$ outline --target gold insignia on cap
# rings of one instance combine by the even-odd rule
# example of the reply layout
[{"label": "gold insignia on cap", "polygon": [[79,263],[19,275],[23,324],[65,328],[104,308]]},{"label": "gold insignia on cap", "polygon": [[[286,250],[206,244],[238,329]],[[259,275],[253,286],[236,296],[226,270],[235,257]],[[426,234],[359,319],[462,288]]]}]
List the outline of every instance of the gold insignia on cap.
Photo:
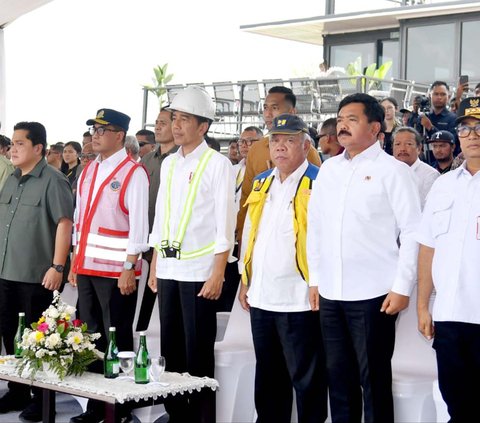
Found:
[{"label": "gold insignia on cap", "polygon": [[282,119],[277,121],[277,126],[282,126],[286,125],[287,120],[286,119]]},{"label": "gold insignia on cap", "polygon": [[104,117],[104,110],[100,110],[97,115],[96,118],[97,119],[103,119]]},{"label": "gold insignia on cap", "polygon": [[465,109],[465,114],[466,116],[473,115],[480,115],[480,107],[473,107],[471,108]]},{"label": "gold insignia on cap", "polygon": [[470,102],[470,107],[478,107],[479,105],[479,99],[471,99]]}]

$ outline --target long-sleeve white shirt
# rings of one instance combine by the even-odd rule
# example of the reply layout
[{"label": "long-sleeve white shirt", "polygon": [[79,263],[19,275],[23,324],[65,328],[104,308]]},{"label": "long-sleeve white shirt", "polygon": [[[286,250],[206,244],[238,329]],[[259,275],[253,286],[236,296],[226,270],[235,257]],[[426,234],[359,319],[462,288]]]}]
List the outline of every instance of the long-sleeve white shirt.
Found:
[{"label": "long-sleeve white shirt", "polygon": [[[258,228],[252,259],[252,275],[247,295],[250,306],[270,311],[285,312],[297,312],[310,310],[308,295],[308,285],[301,277],[296,268],[296,258],[295,237],[293,225],[293,201],[300,179],[308,167],[307,160],[281,183],[277,167],[272,171],[273,179],[262,213]],[[251,222],[247,212],[242,239],[242,263],[249,237]]]},{"label": "long-sleeve white shirt", "polygon": [[328,160],[323,164],[314,183],[308,212],[307,251],[311,287],[318,285],[320,295],[330,300],[361,300],[375,298],[392,291],[409,296],[416,280],[416,270],[418,245],[414,238],[415,229],[421,217],[418,190],[411,169],[405,164],[388,155],[376,143],[350,160],[346,152]]},{"label": "long-sleeve white shirt", "polygon": [[[214,152],[207,164],[201,178],[196,197],[194,202],[190,220],[187,226],[181,249],[187,252],[195,251],[215,242],[214,252],[194,259],[179,260],[175,258],[164,258],[157,254],[156,278],[199,282],[207,280],[211,276],[214,262],[214,255],[231,250],[233,246],[235,225],[234,183],[235,179],[232,166],[229,160],[221,154]],[[183,212],[189,186],[201,157],[204,152],[210,147],[203,141],[194,151],[184,157],[182,147],[175,153],[167,157],[162,164],[159,192],[157,197],[154,222],[149,241],[150,246],[160,245],[163,240],[173,241],[177,235],[177,231]],[[174,158],[176,162],[173,172],[170,207],[170,234],[163,234],[167,188],[167,176]]]},{"label": "long-sleeve white shirt", "polygon": [[[148,187],[149,185],[147,173],[140,168],[135,170],[132,175],[125,193],[125,205],[129,212],[129,232],[127,250],[127,254],[132,255],[136,255],[149,249],[148,242]],[[99,155],[96,160],[99,164],[93,190],[92,204],[97,195],[98,190],[101,185],[113,171],[127,156],[126,150],[123,148],[103,161]],[[75,224],[73,228],[77,227],[81,206],[80,189],[78,189],[76,195]],[[73,244],[75,246],[77,237],[74,229]],[[94,162],[89,166],[94,166]],[[79,180],[82,180],[80,175]]]},{"label": "long-sleeve white shirt", "polygon": [[421,161],[417,158],[416,162],[411,166],[412,171],[413,170],[416,177],[417,184],[419,191],[422,209],[424,207],[427,195],[436,179],[440,176],[439,172],[431,166]]}]

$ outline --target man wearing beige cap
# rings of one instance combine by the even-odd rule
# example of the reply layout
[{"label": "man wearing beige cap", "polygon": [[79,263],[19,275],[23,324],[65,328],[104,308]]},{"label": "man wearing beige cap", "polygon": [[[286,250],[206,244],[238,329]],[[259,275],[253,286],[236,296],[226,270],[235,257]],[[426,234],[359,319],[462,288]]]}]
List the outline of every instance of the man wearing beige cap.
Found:
[{"label": "man wearing beige cap", "polygon": [[256,358],[255,393],[255,403],[259,422],[289,422],[292,410],[292,393],[295,389],[299,422],[324,422],[327,416],[327,394],[324,355],[319,335],[318,296],[313,308],[310,303],[308,285],[309,278],[306,254],[306,220],[311,186],[318,173],[318,167],[308,163],[307,155],[311,145],[307,126],[297,115],[282,114],[274,118],[269,135],[270,157],[275,167],[256,176],[253,182],[253,188],[246,202],[248,206],[243,236],[243,265],[242,282],[239,298],[243,308],[250,311],[251,323]]}]

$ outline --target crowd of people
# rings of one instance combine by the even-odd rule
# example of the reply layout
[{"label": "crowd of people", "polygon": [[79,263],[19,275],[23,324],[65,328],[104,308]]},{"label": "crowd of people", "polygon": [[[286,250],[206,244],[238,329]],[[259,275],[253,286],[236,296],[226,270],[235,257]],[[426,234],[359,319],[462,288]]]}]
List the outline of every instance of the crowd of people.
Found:
[{"label": "crowd of people", "polygon": [[[207,134],[216,114],[213,101],[203,87],[189,86],[177,94],[169,106],[160,110],[153,131],[143,129],[129,137],[130,117],[114,109],[99,109],[94,117],[87,120],[82,142],[57,143],[48,147],[45,127],[39,122],[18,122],[11,138],[0,136],[0,330],[7,355],[13,352],[17,314],[24,311],[27,325],[35,321],[52,301],[52,293],[68,281],[78,292],[78,312],[91,331],[103,334],[96,347],[103,352],[107,347],[109,327],[116,327],[119,350],[133,350],[133,331],[147,329],[155,300],[159,301],[162,352],[168,371],[213,377],[217,311],[230,310],[237,296],[242,307],[249,312],[256,359],[254,398],[259,423],[290,422],[294,390],[299,423],[322,422],[327,419],[329,399],[332,422],[374,422],[394,422],[391,361],[395,343],[395,323],[400,311],[417,306],[419,329],[428,340],[434,338],[440,389],[453,422],[472,421],[476,413],[480,368],[480,315],[475,302],[479,295],[480,210],[478,172],[480,165],[480,96],[455,99],[456,114],[448,110],[449,86],[436,80],[430,90],[431,110],[425,110],[424,99],[416,98],[412,109],[403,109],[401,119],[395,98],[377,99],[362,92],[345,97],[339,105],[337,116],[324,120],[316,132],[296,114],[296,97],[288,87],[271,87],[262,107],[267,134],[258,127],[249,125],[229,147],[228,157],[218,152]],[[212,392],[167,398],[164,403],[171,422],[215,421],[215,396]],[[40,390],[12,382],[0,402],[0,413],[18,410],[22,421],[41,421],[42,413]],[[104,420],[104,408],[98,401],[90,400],[84,413],[71,418],[71,423],[92,423]],[[148,264],[148,275],[137,326],[133,325],[143,258]],[[118,415],[121,422],[131,421],[132,404],[125,404]],[[427,305],[435,287],[436,297],[432,314]],[[418,289],[418,304],[408,304],[413,290]],[[90,369],[99,373],[104,368],[96,362]]]}]

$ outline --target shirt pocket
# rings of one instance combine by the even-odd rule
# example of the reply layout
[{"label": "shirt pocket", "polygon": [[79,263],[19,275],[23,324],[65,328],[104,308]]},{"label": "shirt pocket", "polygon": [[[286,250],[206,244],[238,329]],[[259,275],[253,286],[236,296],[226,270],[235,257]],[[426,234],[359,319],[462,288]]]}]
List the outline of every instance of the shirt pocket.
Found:
[{"label": "shirt pocket", "polygon": [[30,193],[27,195],[22,195],[19,201],[19,204],[16,213],[16,218],[23,221],[33,223],[37,222],[39,219],[40,210],[41,196],[37,193]]},{"label": "shirt pocket", "polygon": [[9,207],[11,202],[12,194],[12,193],[3,192],[0,196],[0,219],[3,221],[8,212]]},{"label": "shirt pocket", "polygon": [[436,238],[447,233],[450,227],[450,224],[452,212],[453,200],[449,198],[443,198],[438,201],[432,212],[432,237]]}]

